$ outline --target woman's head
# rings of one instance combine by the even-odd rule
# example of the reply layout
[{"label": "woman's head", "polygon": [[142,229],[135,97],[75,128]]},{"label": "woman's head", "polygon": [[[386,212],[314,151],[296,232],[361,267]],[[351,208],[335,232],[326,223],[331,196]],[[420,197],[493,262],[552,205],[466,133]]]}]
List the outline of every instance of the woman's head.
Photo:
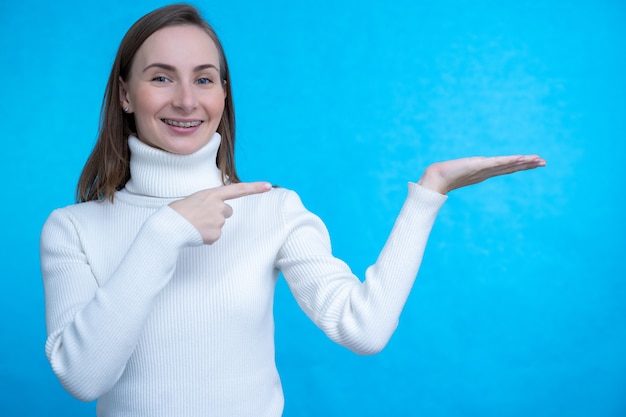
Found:
[{"label": "woman's head", "polygon": [[147,38],[135,54],[129,73],[124,77],[120,77],[120,101],[128,119],[134,122],[134,131],[139,139],[149,145],[175,154],[190,154],[205,146],[214,135],[221,121],[225,105],[225,89],[226,81],[222,80],[220,73],[220,55],[213,41],[202,28],[192,25],[176,25],[160,29]]},{"label": "woman's head", "polygon": [[[204,36],[197,29],[208,35],[208,39],[200,39],[201,43],[209,48],[208,57],[215,56],[215,64],[218,68],[214,70],[215,80],[223,94],[223,110],[216,128],[222,139],[218,153],[217,160],[224,181],[239,182],[234,162],[235,120],[228,65],[222,46],[215,32],[193,7],[181,3],[157,9],[138,20],[125,35],[119,47],[107,85],[102,107],[100,131],[97,143],[86,164],[78,184],[77,201],[86,201],[104,198],[112,199],[115,191],[121,189],[130,177],[130,152],[128,148],[127,137],[131,134],[138,134],[138,129],[148,136],[155,132],[139,119],[145,114],[145,108],[132,108],[141,104],[137,102],[142,90],[134,87],[143,69],[134,68],[137,60],[145,64],[146,51],[153,51],[158,40],[169,38],[162,36],[166,28],[176,28],[168,31],[181,36],[191,34],[191,40]],[[209,132],[213,126],[208,123],[200,131]],[[139,138],[153,145],[149,137]],[[151,98],[144,96],[144,103]],[[133,112],[138,110],[137,119]],[[172,120],[163,120],[171,124]],[[170,113],[161,116],[172,116]]]}]

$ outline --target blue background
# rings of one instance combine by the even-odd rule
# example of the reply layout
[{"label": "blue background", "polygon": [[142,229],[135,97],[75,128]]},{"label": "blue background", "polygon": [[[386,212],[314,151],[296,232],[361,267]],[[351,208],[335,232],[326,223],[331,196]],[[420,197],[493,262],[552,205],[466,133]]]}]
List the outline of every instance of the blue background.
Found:
[{"label": "blue background", "polygon": [[[307,206],[327,221],[336,255],[346,260],[360,276],[377,255],[406,194],[406,181],[416,181],[431,162],[471,155],[538,153],[548,160],[548,168],[497,179],[452,193],[435,225],[420,274],[394,337],[382,354],[362,358],[332,343],[306,319],[281,281],[276,300],[277,358],[286,396],[285,416],[626,416],[626,291],[624,198],[626,117],[626,6],[623,1],[597,0],[547,1],[352,1],[348,0],[233,2],[195,1],[221,36],[230,62],[238,120],[238,168],[245,180],[267,180],[298,191]],[[43,295],[38,256],[38,239],[42,224],[52,209],[72,203],[77,178],[95,140],[102,94],[118,43],[133,21],[164,2],[153,1],[54,2],[4,1],[0,9],[2,152],[2,278],[0,282],[0,312],[3,342],[0,346],[0,414],[4,416],[93,416],[94,405],[81,403],[62,391],[44,356],[45,328]]]}]

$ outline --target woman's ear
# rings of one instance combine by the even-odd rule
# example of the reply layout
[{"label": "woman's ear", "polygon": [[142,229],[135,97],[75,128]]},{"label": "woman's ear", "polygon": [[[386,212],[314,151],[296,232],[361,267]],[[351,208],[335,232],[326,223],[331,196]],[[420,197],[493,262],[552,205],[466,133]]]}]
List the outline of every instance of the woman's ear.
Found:
[{"label": "woman's ear", "polygon": [[125,113],[131,113],[133,112],[128,92],[127,85],[120,76],[119,79],[119,90],[120,104],[123,109]]}]

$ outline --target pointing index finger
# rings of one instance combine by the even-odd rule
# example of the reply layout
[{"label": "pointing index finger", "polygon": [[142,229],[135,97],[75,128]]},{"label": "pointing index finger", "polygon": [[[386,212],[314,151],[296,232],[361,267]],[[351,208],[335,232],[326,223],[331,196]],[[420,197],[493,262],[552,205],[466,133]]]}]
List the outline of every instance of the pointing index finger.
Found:
[{"label": "pointing index finger", "polygon": [[214,190],[217,196],[224,201],[238,198],[249,195],[263,193],[269,191],[272,187],[270,183],[266,182],[240,182],[242,183],[229,184]]}]

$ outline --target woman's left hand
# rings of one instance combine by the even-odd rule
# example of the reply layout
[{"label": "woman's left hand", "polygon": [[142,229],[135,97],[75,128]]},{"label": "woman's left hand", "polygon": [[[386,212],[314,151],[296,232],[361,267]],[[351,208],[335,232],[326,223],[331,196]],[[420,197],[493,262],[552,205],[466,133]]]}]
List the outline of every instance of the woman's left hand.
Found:
[{"label": "woman's left hand", "polygon": [[546,163],[544,159],[536,155],[515,155],[511,156],[487,157],[476,157],[464,158],[437,163],[428,167],[421,178],[418,183],[442,194],[446,194],[451,191],[465,186],[478,183],[492,177],[545,166]]}]

